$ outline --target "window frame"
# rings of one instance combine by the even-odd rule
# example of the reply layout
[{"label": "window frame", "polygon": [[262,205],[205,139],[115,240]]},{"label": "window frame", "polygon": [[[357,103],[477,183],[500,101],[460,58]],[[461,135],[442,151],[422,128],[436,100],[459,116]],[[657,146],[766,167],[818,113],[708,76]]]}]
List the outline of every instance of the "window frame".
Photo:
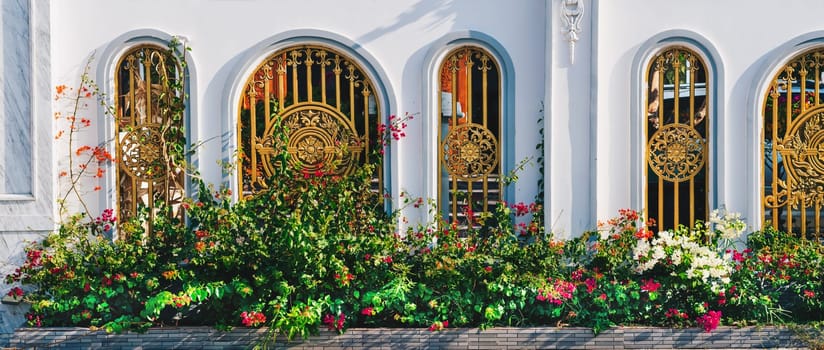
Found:
[{"label": "window frame", "polygon": [[[439,198],[438,179],[439,175],[438,150],[440,143],[438,130],[440,123],[440,107],[439,103],[440,85],[440,67],[450,52],[461,46],[474,46],[484,49],[498,64],[501,91],[500,102],[501,118],[500,133],[501,137],[499,166],[502,174],[507,174],[515,168],[515,144],[513,135],[515,128],[515,114],[516,76],[511,57],[502,44],[490,35],[476,31],[458,31],[448,34],[432,43],[424,59],[423,72],[423,103],[424,113],[423,118],[424,138],[422,144],[425,150],[424,159],[424,173],[423,194],[428,198]],[[515,198],[515,186],[504,186],[501,195],[503,202]],[[432,221],[435,217],[434,212],[427,211],[411,217],[424,221]]]},{"label": "window frame", "polygon": [[[673,46],[685,47],[701,57],[707,70],[707,80],[712,82],[713,88],[707,94],[710,100],[708,108],[710,112],[709,139],[708,157],[705,161],[709,164],[708,181],[708,209],[718,208],[721,202],[729,200],[720,196],[732,185],[722,175],[731,171],[730,165],[725,162],[727,158],[724,143],[727,122],[724,107],[724,66],[719,52],[709,40],[697,33],[687,30],[677,29],[662,32],[651,37],[640,46],[634,58],[628,79],[631,83],[630,97],[629,136],[627,145],[631,151],[629,157],[630,176],[629,191],[629,204],[631,208],[645,209],[645,190],[647,179],[645,166],[646,136],[645,132],[646,108],[645,104],[646,94],[646,75],[651,60],[666,47]],[[609,207],[609,211],[601,215],[612,215],[616,209],[627,207],[626,198],[612,198],[619,201],[610,203],[615,207]],[[722,203],[730,206],[732,210],[741,204],[737,202],[730,203]]]}]

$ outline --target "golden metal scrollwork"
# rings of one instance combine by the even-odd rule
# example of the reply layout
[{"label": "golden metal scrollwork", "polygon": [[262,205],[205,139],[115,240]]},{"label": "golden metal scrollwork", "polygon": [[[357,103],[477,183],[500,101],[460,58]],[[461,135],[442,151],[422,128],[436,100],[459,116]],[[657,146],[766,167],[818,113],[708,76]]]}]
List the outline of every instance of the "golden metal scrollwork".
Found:
[{"label": "golden metal scrollwork", "polygon": [[116,184],[118,214],[123,219],[131,218],[146,208],[148,214],[147,229],[151,231],[153,218],[159,214],[158,203],[165,203],[171,210],[169,215],[182,219],[184,214],[180,208],[181,201],[185,196],[185,174],[178,162],[183,160],[179,152],[175,153],[170,144],[185,144],[184,123],[181,110],[172,111],[178,100],[183,98],[183,69],[174,55],[164,48],[153,45],[140,45],[125,52],[118,62],[114,80],[116,120],[115,127],[115,145],[117,161]]},{"label": "golden metal scrollwork", "polygon": [[777,152],[782,155],[788,176],[788,186],[793,198],[791,202],[796,205],[812,206],[816,203],[824,202],[824,108],[819,108],[796,119],[788,131],[788,136],[785,142],[779,144],[776,148]]},{"label": "golden metal scrollwork", "polygon": [[[348,174],[358,166],[369,162],[370,146],[378,138],[377,129],[382,113],[378,97],[379,86],[370,79],[368,74],[357,62],[329,47],[317,45],[295,45],[276,51],[266,58],[248,78],[240,102],[238,122],[239,168],[239,187],[243,196],[251,196],[265,188],[273,172],[273,152],[284,146],[291,155],[289,166],[300,171],[316,172],[320,170],[327,174]],[[287,145],[275,145],[280,138],[272,134],[277,120],[289,131]],[[375,191],[383,189],[381,169],[376,169],[373,183]]]},{"label": "golden metal scrollwork", "polygon": [[648,160],[650,167],[659,177],[672,182],[682,181],[693,177],[703,168],[705,160],[704,150],[706,141],[695,129],[688,125],[682,124],[668,124],[655,132],[648,143]]},{"label": "golden metal scrollwork", "polygon": [[660,230],[676,228],[680,225],[691,225],[697,220],[706,220],[708,213],[709,166],[707,157],[709,145],[711,108],[710,100],[712,88],[701,56],[686,47],[672,46],[661,51],[649,61],[646,74],[644,120],[646,141],[645,168],[646,179],[645,198],[645,214],[656,221],[656,229]]},{"label": "golden metal scrollwork", "polygon": [[502,200],[501,179],[502,92],[501,87],[502,78],[499,66],[494,56],[483,48],[468,45],[454,49],[445,57],[440,66],[438,90],[440,111],[439,115],[440,125],[438,132],[438,166],[439,210],[445,219],[462,227],[476,226],[477,222],[467,213],[480,213],[489,211]]},{"label": "golden metal scrollwork", "polygon": [[444,167],[450,175],[459,179],[472,180],[488,175],[496,168],[498,160],[497,152],[498,144],[494,134],[487,129],[475,124],[466,124],[455,127],[447,133],[442,145]]},{"label": "golden metal scrollwork", "polygon": [[122,170],[137,179],[144,181],[156,181],[161,179],[166,176],[166,166],[162,148],[163,142],[159,124],[144,124],[129,132],[120,141],[121,162]]},{"label": "golden metal scrollwork", "polygon": [[799,54],[789,59],[775,74],[764,94],[763,117],[762,175],[763,183],[762,201],[763,207],[763,222],[777,229],[797,234],[803,238],[812,237],[821,238],[824,215],[824,105],[823,101],[824,49],[816,48]]},{"label": "golden metal scrollwork", "polygon": [[[327,174],[338,175],[347,175],[354,169],[361,154],[364,150],[363,140],[356,136],[354,126],[349,123],[346,117],[332,109],[319,105],[307,105],[286,112],[282,119],[282,125],[289,131],[286,149],[290,154],[290,165],[305,172],[321,171]],[[272,157],[281,145],[277,144],[274,127],[275,123],[270,123],[264,132],[264,137],[256,142],[255,149],[262,159],[266,175],[270,177],[273,173],[272,164]]]}]

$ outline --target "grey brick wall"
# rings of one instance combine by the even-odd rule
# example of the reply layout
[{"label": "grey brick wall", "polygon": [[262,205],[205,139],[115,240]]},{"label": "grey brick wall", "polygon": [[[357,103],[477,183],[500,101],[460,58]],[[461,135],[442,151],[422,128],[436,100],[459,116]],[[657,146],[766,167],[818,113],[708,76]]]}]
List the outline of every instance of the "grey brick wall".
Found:
[{"label": "grey brick wall", "polygon": [[[758,348],[781,349],[802,349],[806,347],[795,336],[794,332],[786,328],[768,327],[746,327],[742,328],[722,327],[710,333],[697,329],[644,328],[624,327],[609,329],[595,336],[589,328],[505,328],[482,330],[476,329],[449,329],[439,332],[431,332],[425,329],[350,329],[342,335],[324,330],[309,339],[288,341],[279,337],[272,349],[393,349],[617,349],[658,349],[667,348],[690,349],[741,349]],[[135,333],[113,334],[81,328],[21,328],[9,335],[7,346],[11,349],[69,349],[73,350],[98,349],[247,349],[253,347],[266,330],[239,328],[225,333],[208,327],[172,327],[167,328],[154,328],[143,334]]]}]

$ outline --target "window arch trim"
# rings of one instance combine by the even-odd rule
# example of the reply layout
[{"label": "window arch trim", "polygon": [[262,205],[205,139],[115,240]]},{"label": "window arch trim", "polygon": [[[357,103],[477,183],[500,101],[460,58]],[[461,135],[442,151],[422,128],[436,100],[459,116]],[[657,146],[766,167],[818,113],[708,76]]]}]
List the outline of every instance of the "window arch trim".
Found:
[{"label": "window arch trim", "polygon": [[[515,166],[514,132],[515,118],[515,73],[512,59],[502,44],[490,35],[475,31],[462,31],[451,33],[433,42],[424,59],[422,92],[424,113],[423,118],[425,156],[424,175],[424,191],[426,198],[439,198],[438,178],[440,166],[438,162],[438,135],[440,107],[438,103],[439,99],[440,70],[445,58],[457,49],[464,46],[474,46],[482,49],[492,56],[498,64],[500,79],[501,127],[499,145],[501,147],[499,163],[502,174],[508,174]],[[503,192],[503,199],[514,198],[514,186],[506,186]],[[431,213],[427,219],[432,220]]]},{"label": "window arch trim", "polygon": [[[151,45],[166,49],[175,36],[155,29],[139,29],[124,33],[113,40],[103,49],[99,59],[92,62],[92,70],[94,78],[101,90],[106,92],[105,101],[105,106],[115,106],[115,92],[118,64],[125,54],[138,47]],[[182,52],[185,57],[187,63],[182,72],[183,79],[184,93],[187,97],[183,118],[184,136],[187,141],[197,139],[197,122],[191,118],[197,108],[196,97],[192,92],[196,84],[196,68],[190,52]],[[98,199],[101,207],[108,208],[114,208],[118,206],[117,164],[112,164],[101,181],[103,190],[99,191]],[[108,140],[114,140],[116,127],[111,119],[107,119],[107,123],[99,123],[98,136],[102,143]],[[192,193],[191,178],[184,175],[184,195],[189,197]],[[98,116],[105,116],[109,112],[104,105],[98,105]],[[191,156],[186,160],[188,164],[197,164],[196,154]],[[111,154],[117,154],[115,148],[115,142],[111,142],[108,146]],[[186,38],[177,37],[185,42]]]},{"label": "window arch trim", "polygon": [[762,203],[763,191],[763,185],[762,175],[764,171],[764,166],[762,158],[762,136],[761,132],[764,128],[763,110],[767,100],[766,96],[772,80],[784,66],[805,52],[824,49],[824,30],[820,30],[803,34],[785,42],[768,53],[757,68],[756,73],[750,86],[754,87],[748,91],[746,115],[749,127],[747,131],[748,152],[747,157],[748,164],[758,164],[747,179],[748,199],[747,217],[755,218],[759,229],[766,212]]},{"label": "window arch trim", "polygon": [[[221,121],[221,130],[223,150],[222,162],[233,165],[236,161],[235,154],[239,147],[237,129],[241,97],[245,92],[245,83],[258,67],[274,53],[290,47],[308,45],[324,46],[344,55],[358,65],[373,83],[372,92],[381,107],[383,115],[379,116],[380,120],[386,124],[389,115],[396,114],[396,100],[388,77],[374,57],[359,44],[350,39],[334,33],[311,29],[299,29],[285,32],[263,40],[243,53],[240,62],[229,76],[225,90],[222,109],[225,116]],[[392,194],[401,193],[394,179],[397,175],[396,148],[392,148],[385,156],[383,165],[384,185]],[[222,181],[226,187],[236,189],[240,181],[237,170],[224,175]],[[233,200],[238,201],[241,191],[233,191]]]},{"label": "window arch trim", "polygon": [[720,55],[711,42],[699,34],[685,30],[671,30],[656,35],[642,44],[634,59],[630,78],[632,85],[631,93],[630,134],[630,160],[631,174],[630,191],[631,195],[630,202],[632,208],[645,208],[645,190],[647,179],[645,164],[646,137],[644,127],[645,123],[646,77],[652,59],[660,53],[674,47],[683,47],[698,55],[706,67],[709,86],[708,97],[710,101],[708,108],[710,113],[708,158],[705,163],[709,166],[708,173],[709,181],[707,199],[709,209],[715,208],[720,204],[719,193],[723,193],[724,154],[720,148],[724,130],[724,95],[723,66],[719,59]]}]

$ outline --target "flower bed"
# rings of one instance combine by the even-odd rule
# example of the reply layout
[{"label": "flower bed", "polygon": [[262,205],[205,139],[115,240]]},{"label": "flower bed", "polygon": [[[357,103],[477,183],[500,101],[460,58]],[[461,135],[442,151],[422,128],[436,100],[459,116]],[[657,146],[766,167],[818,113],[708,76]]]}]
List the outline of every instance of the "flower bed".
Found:
[{"label": "flower bed", "polygon": [[[434,333],[424,329],[359,328],[348,330],[346,334],[340,335],[333,331],[321,330],[320,334],[304,340],[288,341],[281,337],[271,348],[298,349],[327,349],[331,348],[374,349],[646,349],[652,348],[733,349],[767,348],[774,349],[799,349],[807,347],[789,329],[772,327],[721,327],[712,333],[707,333],[699,329],[682,329],[631,327],[612,328],[595,335],[587,328],[550,328],[534,327],[516,328],[502,327],[483,330],[472,328],[451,329]],[[46,347],[56,349],[108,349],[112,350],[141,348],[186,349],[246,349],[255,345],[257,340],[265,334],[265,329],[237,329],[226,333],[205,327],[172,327],[168,328],[153,328],[142,334],[136,333],[111,334],[74,328],[26,328],[15,331],[9,345],[13,348]]]},{"label": "flower bed", "polygon": [[[428,331],[427,338],[458,332],[453,329],[492,329],[555,326],[585,327],[596,334],[622,332],[615,326],[698,327],[709,335],[723,325],[746,326],[790,323],[812,325],[824,321],[824,249],[821,244],[769,229],[754,232],[742,239],[747,225],[735,214],[715,210],[708,221],[654,233],[650,222],[630,208],[571,241],[558,241],[544,227],[541,203],[499,203],[487,211],[469,199],[462,203],[462,215],[453,221],[443,220],[435,203],[405,192],[390,212],[385,209],[392,196],[373,189],[385,146],[397,139],[411,116],[399,118],[390,116],[391,126],[378,125],[385,135],[373,145],[370,161],[345,176],[334,174],[333,167],[306,172],[290,166],[285,139],[273,157],[271,181],[236,202],[230,188],[215,188],[193,177],[198,192],[174,205],[160,201],[124,220],[108,208],[98,215],[89,211],[66,217],[57,231],[27,247],[24,263],[5,279],[13,285],[7,297],[30,304],[26,323],[33,327],[72,326],[115,333],[171,326],[211,326],[221,330],[262,334],[263,340],[284,336],[290,339],[309,338],[321,327],[348,340],[350,329],[396,327],[387,333]],[[104,168],[111,157],[85,145],[70,151],[69,157],[86,157],[77,171],[68,171],[69,193],[83,204],[82,178],[91,164]],[[436,220],[405,225],[404,211],[428,211]],[[85,84],[76,90],[75,107],[98,90]],[[92,121],[79,117],[74,109],[71,120],[87,127]],[[273,113],[275,135],[285,135]],[[184,167],[172,158],[167,159],[169,168]],[[502,188],[516,175],[503,176]],[[181,150],[185,143],[164,146]],[[266,326],[267,331],[248,330]],[[564,327],[546,331],[564,332]]]}]

